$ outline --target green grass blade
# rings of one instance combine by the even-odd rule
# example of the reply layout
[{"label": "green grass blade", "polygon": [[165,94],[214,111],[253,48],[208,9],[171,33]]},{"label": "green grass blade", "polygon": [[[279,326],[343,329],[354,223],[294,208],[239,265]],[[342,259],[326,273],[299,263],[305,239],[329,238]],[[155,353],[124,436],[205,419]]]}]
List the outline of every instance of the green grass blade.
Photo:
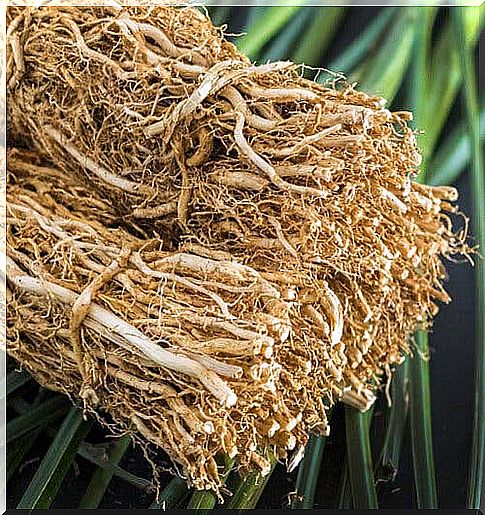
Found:
[{"label": "green grass blade", "polygon": [[[424,110],[428,98],[429,84],[429,60],[430,40],[434,23],[438,9],[435,7],[420,7],[420,18],[416,21],[410,79],[410,94],[411,104],[413,108],[414,120],[415,125],[418,130],[426,130],[426,126],[424,122]],[[418,137],[418,142],[423,149],[422,137],[422,133]]]},{"label": "green grass blade", "polygon": [[6,388],[4,382],[4,388],[2,388],[2,392],[5,392],[7,396],[9,396],[29,381],[31,380],[31,376],[25,370],[19,371],[13,370],[7,374],[6,379]]},{"label": "green grass blade", "polygon": [[276,460],[273,456],[270,458],[272,470],[264,477],[257,471],[250,472],[247,476],[243,478],[233,495],[224,507],[226,509],[254,509],[269,479],[276,464]]},{"label": "green grass blade", "polygon": [[402,365],[399,366],[394,375],[391,386],[391,394],[392,406],[387,409],[388,417],[386,430],[383,444],[376,469],[376,478],[385,481],[393,480],[397,472],[399,464],[402,445],[406,431],[409,408],[409,358],[407,358]]},{"label": "green grass blade", "polygon": [[27,455],[37,440],[37,439],[41,432],[40,430],[36,430],[19,438],[10,443],[7,448],[6,459],[6,483],[10,480],[14,474],[24,461]]},{"label": "green grass blade", "polygon": [[427,332],[419,331],[416,335],[417,355],[410,360],[410,411],[411,441],[413,461],[414,479],[418,509],[437,509],[438,507],[433,449],[431,413],[429,366],[427,358],[429,353],[428,336]]},{"label": "green grass blade", "polygon": [[60,418],[68,412],[69,406],[65,398],[60,396],[57,396],[46,401],[35,408],[15,418],[8,423],[6,428],[7,444],[18,438],[38,428],[45,427],[50,423]]},{"label": "green grass blade", "polygon": [[46,454],[18,505],[18,509],[48,509],[56,496],[64,478],[76,454],[78,447],[87,434],[93,422],[83,420],[82,413],[76,408],[71,408]]},{"label": "green grass blade", "polygon": [[[478,8],[470,7],[468,8],[455,8],[452,12],[457,48],[460,48],[459,61],[463,87],[463,99],[467,118],[471,155],[471,187],[473,199],[473,212],[474,229],[482,250],[485,245],[485,179],[482,164],[482,151],[480,143],[479,116],[479,109],[473,48],[467,37],[467,15],[478,14]],[[475,402],[469,482],[467,493],[467,508],[476,510],[480,507],[481,491],[483,484],[484,457],[485,451],[485,414],[483,405],[485,397],[485,324],[483,318],[485,311],[485,267],[482,260],[478,260],[476,270],[476,290],[477,322],[476,339]]]},{"label": "green grass blade", "polygon": [[[79,509],[97,509],[111,481],[114,474],[112,469],[106,469],[99,467],[94,473],[79,505]],[[114,441],[108,455],[108,463],[114,465],[118,465],[128,449],[132,440],[127,434]]]},{"label": "green grass blade", "polygon": [[352,509],[352,493],[351,489],[349,475],[348,465],[347,461],[344,465],[340,482],[339,489],[337,496],[337,509]]},{"label": "green grass blade", "polygon": [[[16,471],[22,464],[31,449],[46,426],[41,425],[18,438],[13,440],[7,447],[6,466],[6,482],[8,482]],[[39,392],[31,405],[16,395],[12,400],[13,408],[21,415],[31,411],[41,405],[46,398],[47,392],[44,388],[40,388]]]},{"label": "green grass blade", "polygon": [[[427,142],[424,154],[425,159],[430,159],[456,97],[461,80],[459,61],[460,52],[456,47],[451,20],[441,32],[437,44],[433,49],[430,70],[430,93],[425,106],[424,119],[426,123],[426,131],[423,141]],[[485,19],[485,4],[479,8],[479,15],[475,17],[473,23],[467,23],[467,42],[475,46]]]},{"label": "green grass blade", "polygon": [[329,7],[305,8],[313,12],[313,21],[305,33],[300,37],[300,41],[290,59],[297,63],[304,63],[311,66],[316,66],[320,65],[322,56],[335,36],[346,10],[345,7]]},{"label": "green grass blade", "polygon": [[261,62],[291,59],[291,54],[296,42],[305,32],[305,28],[312,19],[312,8],[304,8],[299,11],[279,34],[269,43],[261,54],[259,58]]},{"label": "green grass blade", "polygon": [[251,59],[257,59],[259,54],[267,43],[281,30],[300,9],[303,0],[286,0],[281,5],[269,7],[265,10],[264,15],[259,16],[248,26],[246,35],[236,40],[236,44],[241,52],[245,54]]},{"label": "green grass blade", "polygon": [[375,18],[359,35],[336,59],[332,61],[328,67],[332,71],[347,74],[363,60],[367,54],[369,54],[376,45],[382,34],[396,13],[398,7],[384,7]]},{"label": "green grass blade", "polygon": [[396,22],[376,55],[357,71],[355,77],[351,75],[351,81],[359,80],[361,89],[368,92],[381,95],[391,103],[402,83],[410,63],[414,40],[416,23],[419,18],[421,7],[402,7],[399,12]]},{"label": "green grass blade", "polygon": [[[428,168],[428,178],[427,182],[432,185],[448,185],[456,181],[469,163],[471,156],[471,148],[470,139],[466,130],[462,127],[458,127],[451,133],[435,153]],[[480,145],[483,146],[485,139],[485,105],[482,105],[480,113],[479,128]]]},{"label": "green grass blade", "polygon": [[187,510],[212,510],[215,506],[217,502],[217,496],[211,491],[195,491],[192,495],[187,506]]},{"label": "green grass blade", "polygon": [[346,406],[345,410],[346,420],[346,435],[348,467],[353,503],[355,509],[377,509],[378,505],[377,496],[374,481],[369,432],[373,409],[363,413],[353,408]]},{"label": "green grass blade", "polygon": [[265,16],[268,7],[260,4],[263,3],[259,0],[255,0],[253,4],[249,6],[248,11],[247,18],[245,22],[245,29],[246,31],[250,30],[256,22],[258,18],[261,18]]},{"label": "green grass blade", "polygon": [[[438,506],[432,435],[429,365],[427,359],[429,353],[428,336],[427,332],[419,331],[416,335],[417,355],[410,360],[410,417],[414,480],[418,509],[436,509]],[[429,143],[427,135],[433,124],[425,111],[432,88],[428,74],[430,57],[430,34],[436,11],[433,7],[425,9],[416,24],[416,33],[410,89],[410,101],[414,114],[415,124],[417,128],[425,132],[418,135],[418,142],[423,155],[423,161],[418,181],[425,182],[427,173],[427,159],[430,154]]]},{"label": "green grass blade", "polygon": [[[100,452],[96,447],[83,441],[77,450],[77,454],[91,463],[110,472],[115,476],[142,490],[147,490],[153,487],[153,484],[148,480],[137,476],[109,462],[108,455],[105,451]],[[47,427],[46,431],[48,436],[55,438],[57,431],[53,428],[47,428],[48,421],[44,424],[40,424],[38,428],[30,432],[29,434],[14,441],[8,446],[7,461],[9,460],[8,455],[12,450],[17,448],[17,442],[21,442],[23,438],[31,438],[28,449],[26,445],[25,453],[21,450],[23,456],[25,456],[36,438],[41,434],[42,430]],[[22,407],[18,412],[21,414],[31,412],[33,408],[40,406],[48,392],[42,387],[36,399],[31,405],[24,402]],[[12,464],[15,464],[17,460],[22,461],[22,456],[16,457],[12,454]],[[8,475],[10,469],[7,472]]]},{"label": "green grass blade", "polygon": [[94,446],[85,442],[82,442],[77,450],[78,455],[93,464],[113,473],[113,475],[142,490],[148,490],[153,487],[152,482],[144,478],[135,475],[127,471],[120,467],[109,462],[107,455],[98,452]]},{"label": "green grass blade", "polygon": [[[217,502],[217,498],[216,494],[212,491],[205,490],[207,491],[195,491],[192,496],[188,504],[187,509],[200,510],[206,509],[207,510],[213,509]],[[234,464],[234,459],[224,458],[223,470],[221,474],[221,479],[224,484],[232,469]]]},{"label": "green grass blade", "polygon": [[299,467],[296,483],[296,490],[294,499],[291,505],[292,509],[312,509],[314,504],[314,498],[325,445],[325,437],[315,435],[311,435],[305,450],[305,455]]},{"label": "green grass blade", "polygon": [[157,500],[150,505],[149,509],[158,509],[167,510],[176,508],[183,500],[189,492],[186,481],[177,476],[172,478],[172,479],[168,484],[161,492]]}]

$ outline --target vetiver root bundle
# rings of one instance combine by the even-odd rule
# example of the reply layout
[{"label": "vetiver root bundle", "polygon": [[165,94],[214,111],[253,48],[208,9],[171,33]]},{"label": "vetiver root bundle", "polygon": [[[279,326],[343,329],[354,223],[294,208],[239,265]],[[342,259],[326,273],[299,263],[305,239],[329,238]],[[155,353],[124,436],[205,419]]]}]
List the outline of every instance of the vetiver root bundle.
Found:
[{"label": "vetiver root bundle", "polygon": [[[390,113],[381,99],[364,94],[341,82],[326,88],[302,78],[293,63],[250,64],[198,10],[169,7],[139,8],[57,8],[9,9],[8,109],[10,139],[36,149],[58,167],[42,173],[25,158],[11,156],[10,263],[14,342],[8,348],[45,383],[82,397],[88,407],[101,403],[122,424],[134,424],[147,439],[164,445],[174,459],[182,463],[195,485],[218,488],[218,476],[211,457],[218,450],[265,467],[264,452],[275,445],[278,457],[305,443],[308,431],[327,431],[325,409],[340,397],[362,409],[370,406],[381,378],[410,351],[409,336],[417,327],[427,327],[437,310],[436,301],[450,300],[441,283],[446,275],[440,258],[466,252],[465,231],[455,235],[449,216],[458,193],[452,188],[432,188],[412,182],[420,162],[414,135],[406,123],[410,113]],[[106,320],[93,319],[92,306],[135,330],[138,348],[121,329],[106,337]],[[142,342],[163,355],[165,362],[155,361]],[[169,401],[169,388],[180,402],[178,411]],[[192,428],[184,418],[188,412],[197,422]],[[187,359],[200,371],[189,375]],[[204,458],[198,466],[191,449]],[[130,376],[132,383],[119,376],[117,369]],[[56,361],[60,351],[66,355],[62,363]],[[103,396],[93,397],[104,384]],[[186,364],[174,369],[177,358]],[[153,384],[164,385],[158,394]]]},{"label": "vetiver root bundle", "polygon": [[[69,182],[56,170],[31,163],[33,156],[11,151],[9,158],[8,216],[9,338],[8,351],[29,369],[45,386],[82,399],[88,408],[103,409],[125,428],[133,425],[148,441],[163,447],[174,460],[182,464],[196,486],[217,488],[219,484],[217,469],[213,458],[219,450],[233,458],[237,453],[241,465],[253,463],[266,471],[265,447],[274,446],[280,455],[306,442],[306,428],[302,428],[296,393],[281,388],[277,378],[283,366],[273,359],[273,347],[289,336],[288,307],[278,290],[250,267],[222,259],[216,260],[188,253],[164,251],[161,239],[140,240],[121,228],[111,229],[99,222],[109,207],[71,178]],[[322,410],[320,424],[325,425],[325,414]],[[319,394],[325,396],[324,384]]]}]

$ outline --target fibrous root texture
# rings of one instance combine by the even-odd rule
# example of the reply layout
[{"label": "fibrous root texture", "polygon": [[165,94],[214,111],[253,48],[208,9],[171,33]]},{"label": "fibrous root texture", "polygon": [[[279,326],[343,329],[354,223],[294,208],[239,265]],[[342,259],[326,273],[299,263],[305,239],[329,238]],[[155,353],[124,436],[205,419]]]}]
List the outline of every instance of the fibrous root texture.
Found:
[{"label": "fibrous root texture", "polygon": [[309,432],[328,433],[326,412],[338,399],[365,411],[373,402],[381,383],[413,348],[410,337],[417,328],[428,329],[440,303],[451,300],[441,284],[447,275],[441,259],[467,255],[466,222],[459,231],[453,227],[457,190],[416,183],[420,157],[407,112],[390,112],[381,98],[360,92],[339,78],[323,87],[302,77],[301,69],[289,61],[253,65],[204,14],[190,7],[113,7],[68,7],[9,8],[8,15],[8,226],[8,349],[42,384],[65,393],[101,418],[108,413],[111,427],[136,432],[143,441],[163,448],[195,487],[220,490],[221,479],[216,460],[218,454],[235,458],[242,470],[257,468],[267,474],[273,454],[293,467],[301,457]]}]

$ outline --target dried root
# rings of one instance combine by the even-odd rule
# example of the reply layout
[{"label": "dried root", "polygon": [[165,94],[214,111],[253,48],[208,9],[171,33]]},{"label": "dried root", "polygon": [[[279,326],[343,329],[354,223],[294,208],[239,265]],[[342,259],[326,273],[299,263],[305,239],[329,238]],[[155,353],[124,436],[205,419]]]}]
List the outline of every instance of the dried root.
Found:
[{"label": "dried root", "polygon": [[365,411],[373,402],[382,377],[412,351],[410,336],[417,328],[428,328],[440,302],[451,300],[442,285],[446,275],[441,259],[470,253],[466,240],[467,227],[457,233],[450,219],[458,193],[452,188],[433,188],[412,182],[421,161],[414,134],[407,124],[409,113],[390,113],[381,98],[369,96],[340,81],[325,87],[303,79],[291,62],[252,65],[198,10],[169,7],[9,9],[9,138],[29,146],[35,153],[11,150],[8,242],[11,310],[8,349],[45,384],[83,399],[88,409],[106,409],[121,426],[135,428],[146,440],[162,447],[183,467],[196,488],[221,486],[213,457],[217,451],[236,456],[243,467],[266,467],[265,453],[271,446],[294,467],[309,432],[328,433],[326,409],[339,399]]},{"label": "dried root", "polygon": [[[162,446],[174,460],[182,465],[195,486],[219,488],[219,476],[206,462],[220,451],[238,458],[243,466],[254,462],[254,452],[258,449],[263,460],[266,449],[275,446],[285,452],[306,441],[306,435],[297,406],[292,405],[292,391],[285,391],[277,380],[284,366],[274,359],[274,348],[289,337],[288,307],[279,290],[252,268],[227,260],[217,260],[184,252],[167,252],[161,239],[138,239],[124,229],[105,227],[90,209],[90,204],[103,204],[79,182],[69,182],[56,170],[30,163],[32,154],[11,151],[9,161],[7,264],[9,293],[8,350],[46,386],[66,392],[83,401],[87,409],[106,411],[121,427],[137,429],[149,441]],[[235,427],[246,427],[252,430],[235,431]],[[46,177],[50,179],[50,188],[46,191]]]}]

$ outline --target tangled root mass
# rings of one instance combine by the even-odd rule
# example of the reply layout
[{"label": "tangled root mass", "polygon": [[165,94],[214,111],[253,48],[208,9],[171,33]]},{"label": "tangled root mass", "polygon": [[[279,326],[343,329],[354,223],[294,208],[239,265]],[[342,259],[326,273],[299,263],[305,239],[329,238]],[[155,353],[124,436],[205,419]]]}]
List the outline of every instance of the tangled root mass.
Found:
[{"label": "tangled root mass", "polygon": [[371,406],[381,380],[412,351],[410,336],[417,328],[427,329],[441,302],[450,300],[442,284],[446,274],[441,259],[468,253],[465,228],[457,233],[450,222],[458,192],[452,188],[426,186],[414,182],[421,161],[414,134],[407,124],[410,113],[388,111],[382,98],[366,95],[340,80],[322,87],[301,77],[297,66],[288,62],[251,64],[204,15],[192,8],[158,7],[40,8],[8,9],[8,81],[9,140],[24,149],[10,149],[8,202],[9,338],[7,349],[46,386],[68,393],[95,413],[108,412],[121,430],[137,430],[144,440],[164,448],[197,488],[221,488],[216,453],[237,456],[241,468],[257,467],[268,473],[270,451],[294,465],[310,432],[328,433],[326,409],[340,399],[363,410]]}]

